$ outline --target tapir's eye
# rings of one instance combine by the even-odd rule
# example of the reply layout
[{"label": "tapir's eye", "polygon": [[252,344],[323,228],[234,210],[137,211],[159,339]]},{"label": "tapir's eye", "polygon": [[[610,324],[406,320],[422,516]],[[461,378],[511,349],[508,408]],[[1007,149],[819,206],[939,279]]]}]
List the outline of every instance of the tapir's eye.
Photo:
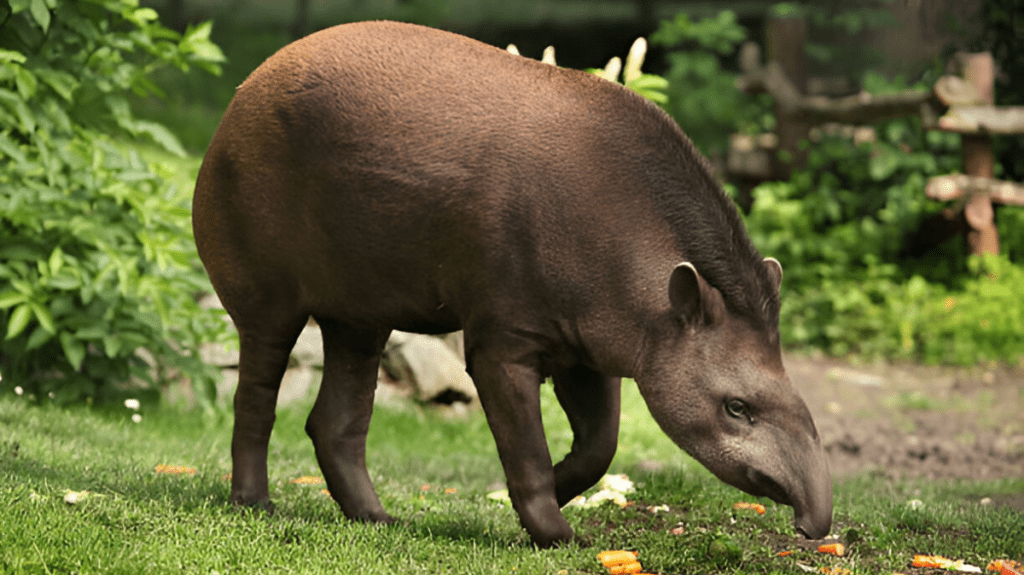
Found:
[{"label": "tapir's eye", "polygon": [[730,416],[738,418],[748,418],[748,413],[746,404],[742,401],[738,399],[730,399],[725,403],[726,411]]}]

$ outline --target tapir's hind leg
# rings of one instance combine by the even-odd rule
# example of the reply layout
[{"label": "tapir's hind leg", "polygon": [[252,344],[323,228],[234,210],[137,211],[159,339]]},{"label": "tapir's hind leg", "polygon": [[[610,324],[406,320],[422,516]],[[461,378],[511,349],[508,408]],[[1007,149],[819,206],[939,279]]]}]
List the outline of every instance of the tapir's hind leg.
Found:
[{"label": "tapir's hind leg", "polygon": [[231,449],[233,465],[231,495],[232,503],[261,506],[271,510],[268,491],[267,458],[268,444],[275,418],[276,402],[281,382],[293,346],[307,318],[297,316],[289,320],[272,325],[268,323],[258,326],[239,323],[240,347],[239,382],[234,398],[235,420]]},{"label": "tapir's hind leg", "polygon": [[317,458],[331,494],[349,519],[376,522],[393,522],[392,518],[384,510],[370,480],[365,461],[366,439],[372,412],[379,363],[389,332],[379,332],[356,330],[333,320],[317,318],[323,334],[325,359],[323,379],[318,396],[306,424],[306,432],[313,441]]},{"label": "tapir's hind leg", "polygon": [[621,384],[620,378],[608,377],[583,366],[579,365],[553,376],[556,395],[567,416],[574,434],[571,450],[560,463],[554,467],[558,505],[563,506],[575,497],[598,482],[609,467],[616,451],[619,425]]}]

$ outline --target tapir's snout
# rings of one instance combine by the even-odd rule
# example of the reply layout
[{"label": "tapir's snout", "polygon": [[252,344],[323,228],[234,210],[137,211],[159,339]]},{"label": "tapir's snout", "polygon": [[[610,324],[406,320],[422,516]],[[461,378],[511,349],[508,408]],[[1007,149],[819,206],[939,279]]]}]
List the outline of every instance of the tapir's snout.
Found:
[{"label": "tapir's snout", "polygon": [[794,529],[806,539],[822,539],[828,535],[831,528],[833,512],[833,494],[831,478],[827,457],[819,442],[815,441],[812,448],[801,456],[793,459],[789,465],[775,469],[771,475],[752,470],[748,472],[748,486],[736,485],[755,494],[767,496],[778,503],[792,506],[794,510]]},{"label": "tapir's snout", "polygon": [[829,533],[831,528],[833,512],[833,495],[831,478],[826,457],[820,446],[815,458],[816,463],[810,471],[807,481],[803,499],[793,501],[794,513],[794,527],[796,531],[808,539],[820,539],[826,537]]}]

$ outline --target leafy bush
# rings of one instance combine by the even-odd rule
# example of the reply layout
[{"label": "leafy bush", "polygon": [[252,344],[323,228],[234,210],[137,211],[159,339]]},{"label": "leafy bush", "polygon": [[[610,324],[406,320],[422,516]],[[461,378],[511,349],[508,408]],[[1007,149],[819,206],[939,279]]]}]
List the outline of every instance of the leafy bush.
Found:
[{"label": "leafy bush", "polygon": [[138,0],[5,0],[0,3],[0,219],[0,308],[5,326],[0,352],[4,387],[63,402],[105,397],[130,378],[149,383],[172,372],[188,375],[209,396],[216,374],[201,363],[196,352],[199,342],[224,332],[223,322],[212,312],[199,309],[193,295],[209,288],[191,243],[187,191],[167,186],[165,176],[151,169],[135,151],[124,151],[133,137],[145,138],[177,154],[184,154],[175,137],[160,124],[134,118],[126,94],[160,93],[146,76],[161,66],[173,65],[186,72],[191,65],[216,73],[223,54],[209,41],[210,23],[191,28],[182,35],[160,26],[156,11],[138,7]]},{"label": "leafy bush", "polygon": [[[789,346],[821,349],[833,355],[907,359],[935,363],[971,364],[995,360],[1016,363],[1023,356],[1018,342],[1024,337],[1024,305],[1015,289],[1024,279],[1024,268],[1011,260],[1024,256],[1024,235],[1011,233],[1024,214],[1003,212],[999,215],[1004,256],[967,259],[962,240],[953,240],[918,261],[902,260],[900,252],[907,234],[917,229],[921,219],[945,206],[926,198],[923,191],[927,178],[960,170],[959,135],[923,131],[915,118],[879,124],[878,141],[856,145],[843,138],[826,138],[810,146],[807,169],[795,171],[790,181],[764,184],[754,191],[755,200],[746,224],[761,252],[778,257],[786,270],[781,325],[784,342]],[[864,84],[875,91],[894,88],[873,75]]]},{"label": "leafy bush", "polygon": [[668,82],[666,111],[674,118],[702,152],[709,155],[724,154],[730,134],[739,129],[770,128],[774,126],[772,115],[764,113],[769,100],[753,98],[736,89],[735,84],[737,74],[723,69],[722,60],[734,54],[740,44],[747,39],[747,31],[737,21],[735,13],[723,10],[717,16],[695,21],[682,12],[672,20],[664,20],[659,28],[651,37],[651,43],[674,49],[666,55],[668,66],[665,76]]}]

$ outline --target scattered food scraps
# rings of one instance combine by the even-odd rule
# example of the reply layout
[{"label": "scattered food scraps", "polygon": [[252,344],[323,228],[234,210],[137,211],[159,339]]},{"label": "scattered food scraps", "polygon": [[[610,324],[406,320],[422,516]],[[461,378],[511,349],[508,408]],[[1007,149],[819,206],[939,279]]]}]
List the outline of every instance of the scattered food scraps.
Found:
[{"label": "scattered food scraps", "polygon": [[624,496],[634,491],[635,487],[632,481],[624,474],[604,475],[597,485],[601,489],[590,497],[578,496],[565,505],[568,507],[579,507],[590,508],[597,507],[605,503],[610,502],[624,508],[632,504]]},{"label": "scattered food scraps", "polygon": [[670,534],[676,536],[683,535],[686,531],[684,526],[682,525],[677,525],[670,530]]},{"label": "scattered food scraps", "polygon": [[78,492],[68,490],[64,497],[64,502],[69,505],[74,505],[84,500],[88,497],[92,495],[89,491],[84,491]]},{"label": "scattered food scraps", "polygon": [[762,515],[766,513],[766,509],[764,505],[757,503],[738,502],[734,505],[734,509],[751,509]]},{"label": "scattered food scraps", "polygon": [[990,571],[996,571],[1000,573],[1000,575],[1021,575],[1024,571],[1024,565],[1017,561],[1006,559],[999,559],[990,562],[986,569]]},{"label": "scattered food scraps", "polygon": [[789,555],[793,553],[795,551],[790,550],[786,550],[777,553],[777,556],[784,557]]},{"label": "scattered food scraps", "polygon": [[820,567],[817,571],[826,575],[852,575],[852,573],[849,569],[841,567],[836,566],[834,567]]},{"label": "scattered food scraps", "polygon": [[193,475],[196,473],[196,469],[191,467],[171,465],[157,464],[154,471],[158,474],[170,474],[179,475],[184,474]]},{"label": "scattered food scraps", "polygon": [[598,484],[601,489],[625,494],[633,492],[636,487],[626,474],[606,474],[601,479]]},{"label": "scattered food scraps", "polygon": [[609,569],[611,575],[625,575],[638,573],[643,569],[637,558],[637,553],[629,551],[615,550],[613,551],[605,551],[598,554],[598,559],[602,562],[603,566]]},{"label": "scattered food scraps", "polygon": [[628,502],[623,494],[619,492],[606,489],[603,489],[585,500],[581,505],[585,507],[597,507],[607,502],[611,502],[621,507],[625,507],[628,503]]},{"label": "scattered food scraps", "polygon": [[312,476],[302,476],[292,480],[292,483],[297,484],[319,485],[324,483],[324,479],[320,477]]},{"label": "scattered food scraps", "polygon": [[941,556],[931,555],[915,555],[912,564],[915,567],[937,568],[972,573],[981,573],[982,571],[979,567],[967,564],[960,560],[953,560]]},{"label": "scattered food scraps", "polygon": [[504,505],[511,502],[508,490],[506,489],[501,489],[499,490],[493,491],[487,494],[487,498],[498,502]]},{"label": "scattered food scraps", "polygon": [[455,488],[446,488],[444,491],[445,494],[452,494],[457,493],[457,489]]},{"label": "scattered food scraps", "polygon": [[321,489],[320,492],[322,494],[329,496],[331,495],[328,489]]},{"label": "scattered food scraps", "polygon": [[841,556],[845,555],[845,546],[841,543],[838,542],[836,543],[825,544],[818,546],[817,551],[823,553],[828,553],[833,554],[837,556]]}]

